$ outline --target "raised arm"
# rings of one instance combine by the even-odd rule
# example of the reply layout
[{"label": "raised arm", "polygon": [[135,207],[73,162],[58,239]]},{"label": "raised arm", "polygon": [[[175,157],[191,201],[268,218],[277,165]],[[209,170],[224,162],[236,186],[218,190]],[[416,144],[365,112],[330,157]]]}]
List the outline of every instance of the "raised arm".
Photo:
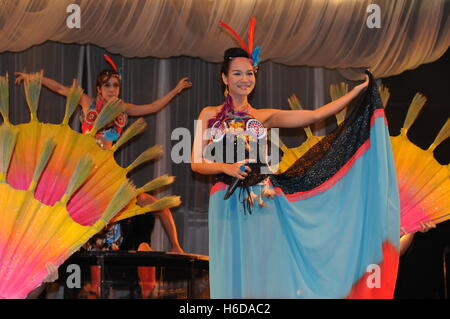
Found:
[{"label": "raised arm", "polygon": [[[42,79],[42,85],[43,85],[52,91],[61,95],[66,96],[67,96],[69,89],[69,88],[54,80],[43,76]],[[15,81],[17,85],[20,85],[24,79],[26,75],[25,73],[19,72],[15,72],[16,77]]]},{"label": "raised arm", "polygon": [[349,92],[338,99],[314,110],[280,110],[274,109],[258,110],[260,121],[263,122],[264,126],[270,128],[270,127],[287,128],[304,127],[324,119],[339,112],[364,90],[368,84],[368,76],[366,75],[365,82],[355,87]]},{"label": "raised arm", "polygon": [[[243,163],[235,163],[231,164],[225,163],[218,163],[212,162],[204,158],[203,153],[208,141],[205,137],[206,136],[207,124],[209,119],[214,116],[215,112],[214,107],[207,107],[202,110],[196,123],[195,133],[191,159],[191,169],[195,172],[206,175],[211,175],[224,173],[230,176],[239,178],[240,179],[244,179],[248,174],[239,170]],[[252,170],[247,166],[245,166],[247,171],[249,172]]]},{"label": "raised arm", "polygon": [[137,105],[129,103],[125,104],[127,114],[131,116],[140,116],[159,112],[161,110],[169,104],[174,97],[183,91],[183,90],[192,86],[192,83],[186,77],[181,79],[178,83],[175,88],[174,88],[162,97],[151,103],[142,105]]},{"label": "raised arm", "polygon": [[[50,78],[43,76],[42,79],[42,85],[46,87],[52,91],[63,96],[67,96],[69,91],[69,87],[67,87],[56,81]],[[80,105],[82,105],[83,109],[88,108],[90,104],[92,99],[87,95],[83,94],[80,100]],[[15,82],[18,85],[20,85],[24,79],[25,75],[27,74],[20,72],[15,72],[16,79]]]}]

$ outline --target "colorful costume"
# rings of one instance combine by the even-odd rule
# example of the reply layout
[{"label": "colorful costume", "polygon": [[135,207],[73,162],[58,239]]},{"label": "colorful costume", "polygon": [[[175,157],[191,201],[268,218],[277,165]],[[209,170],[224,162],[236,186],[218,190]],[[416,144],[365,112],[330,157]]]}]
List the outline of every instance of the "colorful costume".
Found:
[{"label": "colorful costume", "polygon": [[[90,239],[83,247],[87,250],[109,250],[113,244],[120,246],[123,239],[120,224],[118,223],[109,224],[109,225]],[[100,138],[113,142],[117,141],[121,135],[124,127],[127,123],[128,117],[126,112],[121,112],[112,122],[108,124],[102,129],[98,131],[95,135],[98,144],[103,147],[102,142]],[[83,111],[80,117],[82,132],[84,134],[88,134],[93,128],[94,124],[102,110],[104,105],[104,100],[99,97],[93,100],[85,115]]]},{"label": "colorful costume", "polygon": [[[383,107],[372,77],[369,86],[350,115],[335,131],[318,142],[284,173],[268,175],[261,174],[261,155],[249,175],[228,200],[224,200],[225,189],[233,180],[230,176],[221,175],[218,182],[212,187],[209,208],[209,242],[211,298],[392,298],[397,274],[399,242],[399,204],[397,180]],[[228,126],[233,117],[231,113],[222,125]],[[268,183],[273,187],[274,195],[268,190]],[[220,134],[213,130],[213,139]],[[216,138],[216,143],[224,143]],[[252,119],[247,116],[246,123]]]},{"label": "colorful costume", "polygon": [[[113,142],[118,140],[122,133],[124,127],[127,123],[128,116],[126,112],[121,112],[115,119],[95,135],[97,137],[102,137],[107,140]],[[92,129],[95,122],[104,105],[102,98],[98,98],[93,101],[85,115],[83,112],[80,119],[82,123],[82,130],[83,134],[87,134]]]},{"label": "colorful costume", "polygon": [[89,239],[111,221],[116,221],[143,213],[176,206],[180,204],[179,197],[166,198],[141,208],[136,205],[136,196],[172,182],[174,178],[160,177],[137,189],[128,180],[127,173],[137,166],[162,154],[162,149],[158,146],[148,149],[126,168],[118,166],[114,159],[114,152],[127,141],[143,131],[145,122],[139,119],[126,130],[111,150],[103,150],[97,145],[94,135],[123,111],[120,101],[111,101],[103,107],[89,134],[84,135],[74,131],[68,125],[69,119],[78,105],[83,90],[74,86],[70,89],[67,97],[66,112],[62,123],[58,125],[40,123],[37,118],[37,112],[42,74],[26,76],[24,84],[26,98],[31,114],[30,123],[13,125],[9,121],[8,77],[0,77],[0,110],[4,121],[0,129],[0,298],[24,298],[46,278],[47,274],[46,264],[50,263],[59,266]]}]

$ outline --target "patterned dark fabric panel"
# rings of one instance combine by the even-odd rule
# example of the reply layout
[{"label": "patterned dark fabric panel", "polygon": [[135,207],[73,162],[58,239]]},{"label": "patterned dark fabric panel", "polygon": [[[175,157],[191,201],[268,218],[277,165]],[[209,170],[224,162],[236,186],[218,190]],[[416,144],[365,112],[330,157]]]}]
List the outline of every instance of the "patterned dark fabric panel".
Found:
[{"label": "patterned dark fabric panel", "polygon": [[[245,179],[240,182],[239,186],[241,186],[246,187],[255,185],[259,183],[265,179],[268,175],[259,173],[263,164],[257,163],[251,163],[246,165],[250,167],[251,171],[252,170]],[[229,185],[233,183],[235,179],[235,178],[225,174],[219,174],[216,178],[216,182],[222,182]]]},{"label": "patterned dark fabric panel", "polygon": [[368,89],[357,99],[351,113],[343,123],[339,126],[330,134],[325,137],[294,163],[285,173],[277,175],[271,175],[270,180],[275,187],[280,187],[285,194],[292,194],[298,192],[303,192],[311,190],[319,186],[335,175],[352,157],[356,152],[370,137],[370,127],[372,115],[376,109],[383,108],[378,89],[371,74],[369,74],[370,82]]},{"label": "patterned dark fabric panel", "polygon": [[[219,162],[234,163],[252,157],[248,150],[245,150],[244,145],[238,146],[238,143],[244,143],[241,139],[239,142],[228,140],[226,135],[223,139],[217,142],[212,142],[206,146],[206,150],[204,154],[205,158],[215,162]],[[240,186],[251,186],[257,184],[265,179],[268,176],[260,173],[261,167],[265,166],[264,161],[264,157],[265,151],[268,147],[266,137],[249,144],[257,151],[252,156],[256,155],[256,159],[254,156],[254,163],[245,164],[251,168],[251,171],[247,177],[240,184]],[[235,178],[225,174],[220,174],[216,176],[216,182],[222,182],[229,185],[234,182]],[[216,155],[216,151],[221,153]],[[245,121],[252,119],[251,117]]]}]

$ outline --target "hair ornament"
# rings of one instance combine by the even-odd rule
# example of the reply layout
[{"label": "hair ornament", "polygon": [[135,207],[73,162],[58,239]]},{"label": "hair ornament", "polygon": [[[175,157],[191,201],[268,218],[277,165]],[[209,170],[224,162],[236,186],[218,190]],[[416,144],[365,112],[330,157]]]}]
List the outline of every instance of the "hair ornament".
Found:
[{"label": "hair ornament", "polygon": [[250,20],[247,39],[247,46],[244,42],[240,36],[229,26],[225,23],[219,19],[219,24],[231,32],[240,45],[242,49],[246,51],[253,62],[253,65],[256,71],[258,69],[258,65],[260,62],[260,55],[261,47],[257,46],[253,49],[254,41],[254,32],[256,20],[253,16]]},{"label": "hair ornament", "polygon": [[118,77],[119,81],[122,79],[123,68],[118,69],[116,65],[112,59],[106,54],[103,54],[104,58],[112,68],[115,72],[117,72]]}]

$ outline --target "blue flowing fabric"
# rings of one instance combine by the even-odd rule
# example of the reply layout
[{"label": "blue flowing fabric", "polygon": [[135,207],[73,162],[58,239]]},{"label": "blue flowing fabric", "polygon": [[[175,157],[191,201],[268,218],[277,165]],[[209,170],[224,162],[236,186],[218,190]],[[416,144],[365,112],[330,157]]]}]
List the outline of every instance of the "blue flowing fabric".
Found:
[{"label": "blue flowing fabric", "polygon": [[[378,112],[381,116],[371,117],[370,135],[366,144],[371,144],[359,154],[353,162],[347,164],[347,173],[332,177],[335,183],[321,192],[300,199],[287,196],[281,191],[272,199],[264,199],[267,207],[253,206],[251,214],[245,213],[239,187],[228,200],[224,200],[225,189],[221,186],[211,193],[209,208],[209,245],[211,298],[346,298],[356,283],[365,275],[370,275],[369,267],[383,262],[382,245],[387,242],[398,250],[399,246],[399,201],[396,175],[389,136],[383,112]],[[249,187],[259,197],[262,186],[256,185]]]}]

